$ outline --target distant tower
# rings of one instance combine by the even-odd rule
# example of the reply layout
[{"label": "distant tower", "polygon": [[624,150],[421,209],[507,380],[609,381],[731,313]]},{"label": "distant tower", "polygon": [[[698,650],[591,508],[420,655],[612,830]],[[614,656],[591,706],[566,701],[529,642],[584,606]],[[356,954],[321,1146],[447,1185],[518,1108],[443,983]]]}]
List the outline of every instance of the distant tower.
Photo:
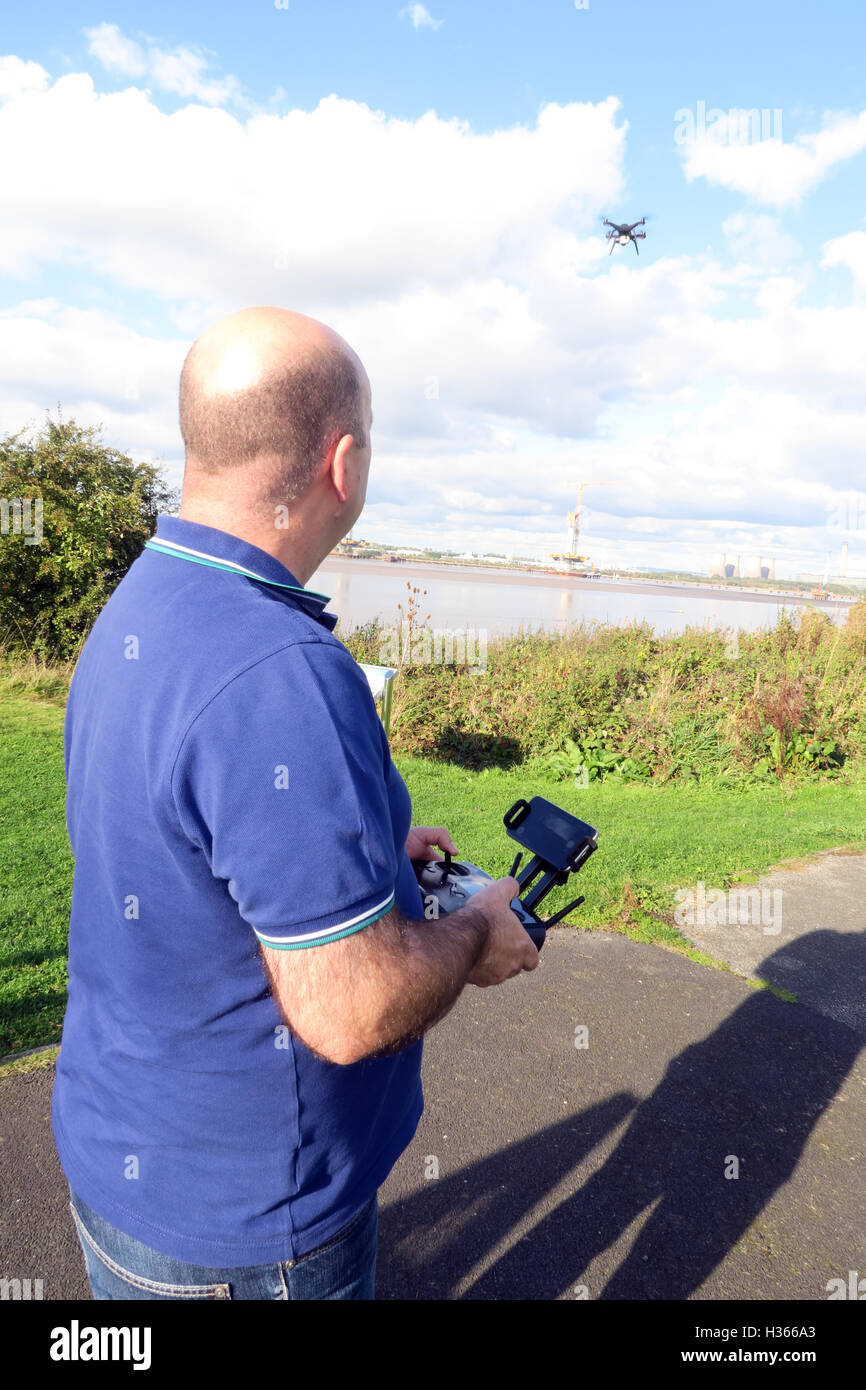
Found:
[{"label": "distant tower", "polygon": [[710,557],[709,573],[709,577],[725,577],[725,566],[726,558],[724,552],[716,552]]},{"label": "distant tower", "polygon": [[744,577],[748,579],[757,579],[761,577],[761,558],[758,556],[747,556],[745,563],[745,572]]},{"label": "distant tower", "polygon": [[840,578],[845,578],[847,574],[848,546],[848,542],[844,541],[841,548],[840,565]]},{"label": "distant tower", "polygon": [[775,580],[775,562],[773,558],[769,558],[763,557],[760,563],[760,578],[767,580]]},{"label": "distant tower", "polygon": [[725,578],[740,578],[740,556],[735,556],[726,557],[725,574]]}]

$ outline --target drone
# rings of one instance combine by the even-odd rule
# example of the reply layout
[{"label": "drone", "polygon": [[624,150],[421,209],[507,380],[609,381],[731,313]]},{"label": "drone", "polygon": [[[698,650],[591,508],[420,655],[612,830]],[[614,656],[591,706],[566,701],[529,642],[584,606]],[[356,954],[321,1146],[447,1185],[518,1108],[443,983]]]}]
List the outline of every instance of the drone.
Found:
[{"label": "drone", "polygon": [[612,229],[606,233],[606,238],[611,242],[610,255],[616,245],[626,246],[631,240],[635,247],[636,254],[639,254],[637,239],[645,239],[646,232],[636,232],[635,228],[645,224],[646,218],[644,217],[632,224],[615,224],[604,218],[602,223]]}]

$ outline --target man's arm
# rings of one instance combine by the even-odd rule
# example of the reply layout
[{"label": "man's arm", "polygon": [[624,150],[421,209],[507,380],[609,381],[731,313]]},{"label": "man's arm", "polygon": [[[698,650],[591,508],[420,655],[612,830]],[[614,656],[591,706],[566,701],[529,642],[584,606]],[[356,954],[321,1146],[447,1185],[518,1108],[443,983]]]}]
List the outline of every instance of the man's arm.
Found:
[{"label": "man's arm", "polygon": [[344,1065],[398,1051],[418,1039],[448,1012],[466,984],[493,985],[538,965],[538,953],[509,905],[520,889],[513,877],[490,883],[473,896],[471,904],[433,922],[405,918],[397,908],[356,933],[327,944],[305,949],[283,950],[260,946],[274,997],[288,1026],[310,1049],[325,1060]]},{"label": "man's arm", "polygon": [[[281,1014],[302,1042],[327,1060],[345,1064],[405,1047],[446,1013],[466,983],[494,984],[538,963],[535,948],[508,904],[520,889],[513,878],[487,884],[466,907],[437,921],[407,919],[395,903],[403,850],[396,848],[388,779],[387,745],[365,677],[347,651],[334,642],[304,640],[277,649],[219,688],[188,729],[174,765],[172,788],[180,827],[238,906],[239,928],[256,932]],[[423,828],[421,849],[429,849],[428,828]]]}]

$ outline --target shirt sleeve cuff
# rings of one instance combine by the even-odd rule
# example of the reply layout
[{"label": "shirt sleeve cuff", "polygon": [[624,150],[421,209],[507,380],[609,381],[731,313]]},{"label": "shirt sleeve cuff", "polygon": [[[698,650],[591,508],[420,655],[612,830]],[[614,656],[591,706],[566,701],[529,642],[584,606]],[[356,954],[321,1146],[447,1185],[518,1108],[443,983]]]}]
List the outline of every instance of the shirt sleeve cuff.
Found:
[{"label": "shirt sleeve cuff", "polygon": [[355,933],[382,917],[395,905],[395,894],[393,889],[387,897],[357,913],[328,926],[314,926],[309,923],[293,928],[253,929],[260,942],[272,949],[300,949],[326,944]]}]

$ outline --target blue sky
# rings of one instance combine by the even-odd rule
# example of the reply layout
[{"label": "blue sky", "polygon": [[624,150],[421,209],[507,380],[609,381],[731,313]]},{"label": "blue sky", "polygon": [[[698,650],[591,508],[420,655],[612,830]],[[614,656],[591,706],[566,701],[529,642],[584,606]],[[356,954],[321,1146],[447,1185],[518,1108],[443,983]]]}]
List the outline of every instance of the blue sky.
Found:
[{"label": "blue sky", "polygon": [[[600,564],[702,566],[717,551],[773,556],[782,575],[836,564],[842,540],[850,542],[849,572],[866,573],[864,463],[866,331],[866,88],[862,76],[866,13],[862,3],[656,3],[608,0],[413,5],[290,0],[287,9],[271,4],[46,5],[5,18],[0,66],[0,137],[10,202],[0,233],[0,428],[19,429],[56,405],[140,458],[159,458],[178,480],[183,458],[176,426],[176,375],[190,342],[214,317],[248,303],[277,302],[326,319],[358,349],[373,379],[376,452],[361,533],[372,539],[541,556],[561,547],[579,477],[614,483],[585,497],[584,546]],[[608,257],[600,218],[632,219],[650,217],[639,260],[629,246]],[[763,134],[741,111],[767,112]]]}]

